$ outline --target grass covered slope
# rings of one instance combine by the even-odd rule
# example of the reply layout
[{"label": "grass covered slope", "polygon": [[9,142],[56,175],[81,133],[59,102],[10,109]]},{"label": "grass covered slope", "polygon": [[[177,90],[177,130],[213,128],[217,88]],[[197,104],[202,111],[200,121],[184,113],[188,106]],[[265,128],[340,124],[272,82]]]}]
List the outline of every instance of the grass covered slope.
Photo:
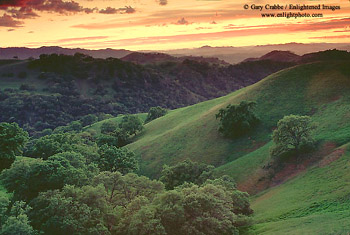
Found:
[{"label": "grass covered slope", "polygon": [[[160,171],[163,164],[173,164],[188,158],[196,161],[203,162],[219,166],[217,170],[218,174],[228,174],[234,177],[238,183],[253,183],[246,180],[255,182],[260,176],[261,167],[269,160],[269,150],[272,131],[279,119],[288,114],[310,115],[318,125],[315,135],[320,145],[330,142],[336,147],[346,143],[350,138],[350,123],[346,121],[350,114],[350,79],[349,62],[319,62],[298,66],[278,72],[255,84],[226,96],[187,107],[175,110],[163,117],[153,121],[146,125],[144,133],[133,143],[128,146],[142,157],[142,173],[147,175],[154,176]],[[225,139],[217,132],[218,124],[215,115],[220,108],[226,107],[229,103],[236,104],[243,100],[257,101],[257,113],[263,123],[250,135],[234,140]]]},{"label": "grass covered slope", "polygon": [[255,224],[250,232],[258,234],[348,234],[350,227],[349,219],[350,215],[350,194],[349,190],[350,184],[350,156],[349,145],[339,148],[325,159],[331,160],[336,156],[341,158],[329,164],[325,165],[323,161],[306,172],[301,174],[297,177],[285,183],[266,191],[254,197],[252,201],[252,207],[255,212]]}]

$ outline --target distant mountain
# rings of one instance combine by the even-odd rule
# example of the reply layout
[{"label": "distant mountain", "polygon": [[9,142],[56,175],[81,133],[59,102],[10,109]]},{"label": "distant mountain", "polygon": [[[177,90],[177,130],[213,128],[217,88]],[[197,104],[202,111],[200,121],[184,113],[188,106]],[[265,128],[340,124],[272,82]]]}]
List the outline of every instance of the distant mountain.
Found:
[{"label": "distant mountain", "polygon": [[0,48],[0,59],[11,59],[15,58],[22,59],[27,59],[31,57],[35,58],[39,58],[40,54],[56,54],[73,55],[76,53],[86,54],[95,58],[101,58],[105,59],[110,57],[119,58],[124,57],[132,52],[127,50],[121,49],[119,50],[107,48],[108,49],[95,50],[91,50],[78,48],[72,49],[53,46],[51,47],[29,48],[24,47],[20,47]]},{"label": "distant mountain", "polygon": [[133,52],[121,58],[121,60],[131,62],[138,64],[150,64],[164,62],[170,62],[168,61],[176,62],[180,61],[178,58],[171,56],[167,54],[161,53],[149,53]]},{"label": "distant mountain", "polygon": [[199,48],[170,50],[160,51],[158,52],[166,53],[178,57],[194,55],[193,56],[215,57],[219,59],[233,64],[241,62],[249,58],[258,58],[272,51],[289,51],[298,55],[301,55],[313,52],[326,50],[333,49],[346,50],[350,50],[350,43],[314,43],[310,44],[294,43],[289,43],[285,44],[281,44],[265,45],[255,46],[233,47],[218,47],[204,46]]},{"label": "distant mountain", "polygon": [[334,60],[350,60],[350,53],[344,50],[340,50],[332,49],[334,50],[329,50],[317,52],[306,54],[300,57],[299,62],[300,63],[305,63],[317,61]]},{"label": "distant mountain", "polygon": [[301,56],[295,54],[289,51],[273,51],[266,54],[258,58],[249,58],[243,61],[243,63],[247,62],[268,60],[273,61],[288,62],[301,64],[305,63],[318,61],[333,60],[350,60],[350,53],[345,50],[341,50],[331,49],[333,50],[328,50],[310,53],[305,54]]},{"label": "distant mountain", "polygon": [[228,65],[230,64],[226,62],[217,58],[212,57],[194,56],[189,56],[177,57],[173,56],[163,53],[151,53],[133,52],[121,58],[121,60],[131,62],[138,64],[152,64],[168,62],[182,62],[185,60],[191,60],[199,62],[204,62],[212,64]]},{"label": "distant mountain", "polygon": [[258,58],[249,58],[243,61],[249,61],[268,60],[279,61],[288,62],[294,62],[298,61],[301,57],[301,56],[295,54],[289,51],[280,51],[277,50],[270,52]]}]

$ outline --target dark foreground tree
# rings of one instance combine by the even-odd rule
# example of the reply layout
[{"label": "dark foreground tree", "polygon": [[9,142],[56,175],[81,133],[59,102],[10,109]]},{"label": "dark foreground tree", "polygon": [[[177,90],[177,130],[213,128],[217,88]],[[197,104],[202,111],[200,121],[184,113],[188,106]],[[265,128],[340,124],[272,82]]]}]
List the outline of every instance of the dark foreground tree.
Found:
[{"label": "dark foreground tree", "polygon": [[12,206],[12,207],[6,220],[2,226],[0,226],[0,234],[3,235],[33,235],[37,234],[30,224],[30,222],[27,216],[28,212],[31,208],[27,206],[25,202],[21,201],[16,201]]},{"label": "dark foreground tree", "polygon": [[81,118],[82,125],[85,126],[90,126],[94,123],[98,121],[98,117],[96,115],[92,114],[88,114]]},{"label": "dark foreground tree", "polygon": [[99,150],[100,158],[98,161],[98,165],[101,171],[118,171],[124,174],[138,170],[138,161],[134,153],[126,148],[119,148],[105,144],[105,145],[101,146]]},{"label": "dark foreground tree", "polygon": [[51,156],[47,160],[27,158],[15,161],[11,168],[3,171],[0,178],[7,191],[13,193],[14,199],[17,200],[23,200],[28,202],[37,196],[39,192],[46,191],[52,189],[61,189],[65,184],[81,186],[87,184],[95,174],[97,174],[98,170],[95,164],[86,164],[86,159],[81,154],[73,152],[65,152]]},{"label": "dark foreground tree", "polygon": [[62,190],[56,190],[43,192],[30,203],[33,209],[29,214],[29,216],[34,228],[46,234],[58,235],[65,234],[93,235],[94,234],[110,234],[108,228],[114,226],[117,220],[117,212],[114,208],[110,207],[106,201],[107,198],[106,193],[102,185],[95,187],[90,186],[76,187],[67,184]]},{"label": "dark foreground tree", "polygon": [[[238,234],[238,229],[250,223],[249,215],[253,213],[249,207],[248,194],[240,192],[235,188],[228,187],[220,182],[211,181],[201,186],[190,184],[185,184],[173,190],[158,194],[156,198],[150,203],[146,198],[139,197],[132,201],[124,212],[123,217],[118,227],[118,234],[164,234],[171,235],[186,234],[205,235]],[[241,210],[241,205],[246,209]]]},{"label": "dark foreground tree", "polygon": [[139,132],[143,130],[143,124],[141,120],[138,116],[134,115],[124,115],[121,122],[119,125],[120,128],[124,130],[130,135],[136,135],[138,131]]},{"label": "dark foreground tree", "polygon": [[105,144],[112,146],[118,147],[122,147],[130,143],[130,139],[128,134],[127,133],[124,129],[117,128],[112,132],[107,133],[109,134],[101,134],[97,136],[96,141],[97,145],[100,146],[104,145]]},{"label": "dark foreground tree", "polygon": [[101,124],[101,133],[104,134],[108,134],[114,132],[118,127],[118,123],[114,121],[110,120],[106,121]]},{"label": "dark foreground tree", "polygon": [[17,125],[19,124],[13,123],[8,123],[2,122],[4,123],[0,123],[0,173],[4,168],[9,168],[14,161],[17,155],[21,154],[24,146],[28,140],[28,133],[26,132]]},{"label": "dark foreground tree", "polygon": [[312,137],[312,131],[315,127],[312,123],[311,117],[307,116],[289,115],[278,121],[277,127],[273,133],[273,140],[275,144],[271,149],[271,156],[276,157],[293,152],[298,153],[304,152],[312,147],[314,143],[314,139]]},{"label": "dark foreground tree", "polygon": [[216,114],[216,119],[220,119],[220,125],[218,130],[226,137],[232,138],[236,138],[241,136],[247,133],[257,126],[259,120],[254,111],[256,103],[251,101],[243,101],[238,105],[229,105],[225,108],[219,110],[219,113]]},{"label": "dark foreground tree", "polygon": [[166,115],[167,111],[167,109],[165,109],[159,106],[155,107],[151,107],[148,113],[147,117],[145,121],[145,123],[147,123],[153,120],[163,116]]},{"label": "dark foreground tree", "polygon": [[175,165],[170,167],[166,165],[164,166],[162,171],[160,180],[165,184],[166,189],[170,190],[177,186],[181,185],[186,182],[190,183],[194,183],[199,185],[204,183],[207,179],[211,179],[213,177],[213,173],[214,167],[210,165],[208,165],[201,163],[194,162],[190,160],[186,160]]}]

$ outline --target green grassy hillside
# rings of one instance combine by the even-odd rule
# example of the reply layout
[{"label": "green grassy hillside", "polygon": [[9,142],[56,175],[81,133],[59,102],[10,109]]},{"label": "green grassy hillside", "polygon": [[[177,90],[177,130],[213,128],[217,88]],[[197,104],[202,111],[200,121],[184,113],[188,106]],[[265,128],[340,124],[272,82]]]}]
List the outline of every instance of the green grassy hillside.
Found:
[{"label": "green grassy hillside", "polygon": [[[253,225],[247,234],[347,234],[350,230],[349,218],[350,214],[349,186],[350,178],[350,152],[348,148],[350,140],[350,67],[348,62],[319,62],[298,66],[278,72],[255,84],[223,97],[172,111],[168,114],[147,124],[143,133],[128,147],[142,157],[141,168],[143,174],[156,177],[164,164],[173,164],[187,158],[216,165],[216,175],[228,174],[235,178],[239,188],[255,194],[252,198],[252,207],[255,212]],[[289,114],[310,115],[317,126],[314,135],[317,142],[317,150],[300,164],[290,164],[271,177],[266,166],[270,160],[269,149],[272,145],[271,134],[278,120]],[[214,116],[220,109],[231,103],[236,104],[243,100],[257,101],[257,113],[263,122],[251,135],[235,140],[224,139],[217,131],[218,123]]]},{"label": "green grassy hillside", "polygon": [[[147,175],[154,176],[160,171],[163,164],[173,164],[187,158],[198,161],[216,165],[218,174],[228,174],[234,177],[239,184],[252,182],[243,182],[255,178],[260,178],[261,168],[269,159],[269,150],[272,131],[279,119],[289,114],[311,115],[318,127],[314,134],[320,146],[330,146],[337,147],[350,140],[350,123],[346,121],[350,114],[349,96],[350,84],[349,62],[320,62],[298,66],[278,72],[253,85],[223,97],[187,107],[175,110],[165,116],[147,124],[144,133],[133,143],[128,146],[143,158],[142,167],[142,173]],[[261,124],[254,133],[236,140],[224,139],[217,131],[218,121],[214,118],[219,109],[231,103],[238,103],[243,100],[252,100],[257,102],[257,113],[262,120]],[[325,155],[332,149],[325,147]]]},{"label": "green grassy hillside", "polygon": [[[251,234],[348,234],[350,230],[350,224],[349,220],[350,214],[350,194],[349,190],[350,184],[350,152],[346,145],[338,149],[314,167],[302,173],[297,177],[262,193],[254,197],[252,201],[252,207],[255,212],[254,219],[256,223],[250,231]],[[339,159],[329,164],[328,163],[339,157]]]}]

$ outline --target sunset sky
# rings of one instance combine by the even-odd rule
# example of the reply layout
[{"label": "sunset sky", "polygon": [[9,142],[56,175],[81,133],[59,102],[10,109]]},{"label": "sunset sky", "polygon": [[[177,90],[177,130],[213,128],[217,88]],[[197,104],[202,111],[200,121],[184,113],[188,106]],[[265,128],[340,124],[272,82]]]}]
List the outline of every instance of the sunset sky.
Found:
[{"label": "sunset sky", "polygon": [[[59,46],[71,48],[81,47],[79,48],[97,49],[108,48],[138,50],[156,50],[200,47],[205,45],[216,46],[240,46],[287,43],[291,42],[306,43],[318,42],[341,43],[350,42],[350,0],[330,1],[299,1],[293,0],[289,1],[281,0],[277,1],[255,0],[251,1],[231,0],[111,0],[0,0],[0,47],[23,47]],[[340,10],[305,10],[300,13],[322,13],[324,17],[306,18],[262,18],[260,13],[298,12],[298,10],[253,10],[249,7],[253,4],[261,6],[279,4],[284,7],[293,4],[340,6]],[[249,9],[244,9],[244,4],[248,4]]]}]

